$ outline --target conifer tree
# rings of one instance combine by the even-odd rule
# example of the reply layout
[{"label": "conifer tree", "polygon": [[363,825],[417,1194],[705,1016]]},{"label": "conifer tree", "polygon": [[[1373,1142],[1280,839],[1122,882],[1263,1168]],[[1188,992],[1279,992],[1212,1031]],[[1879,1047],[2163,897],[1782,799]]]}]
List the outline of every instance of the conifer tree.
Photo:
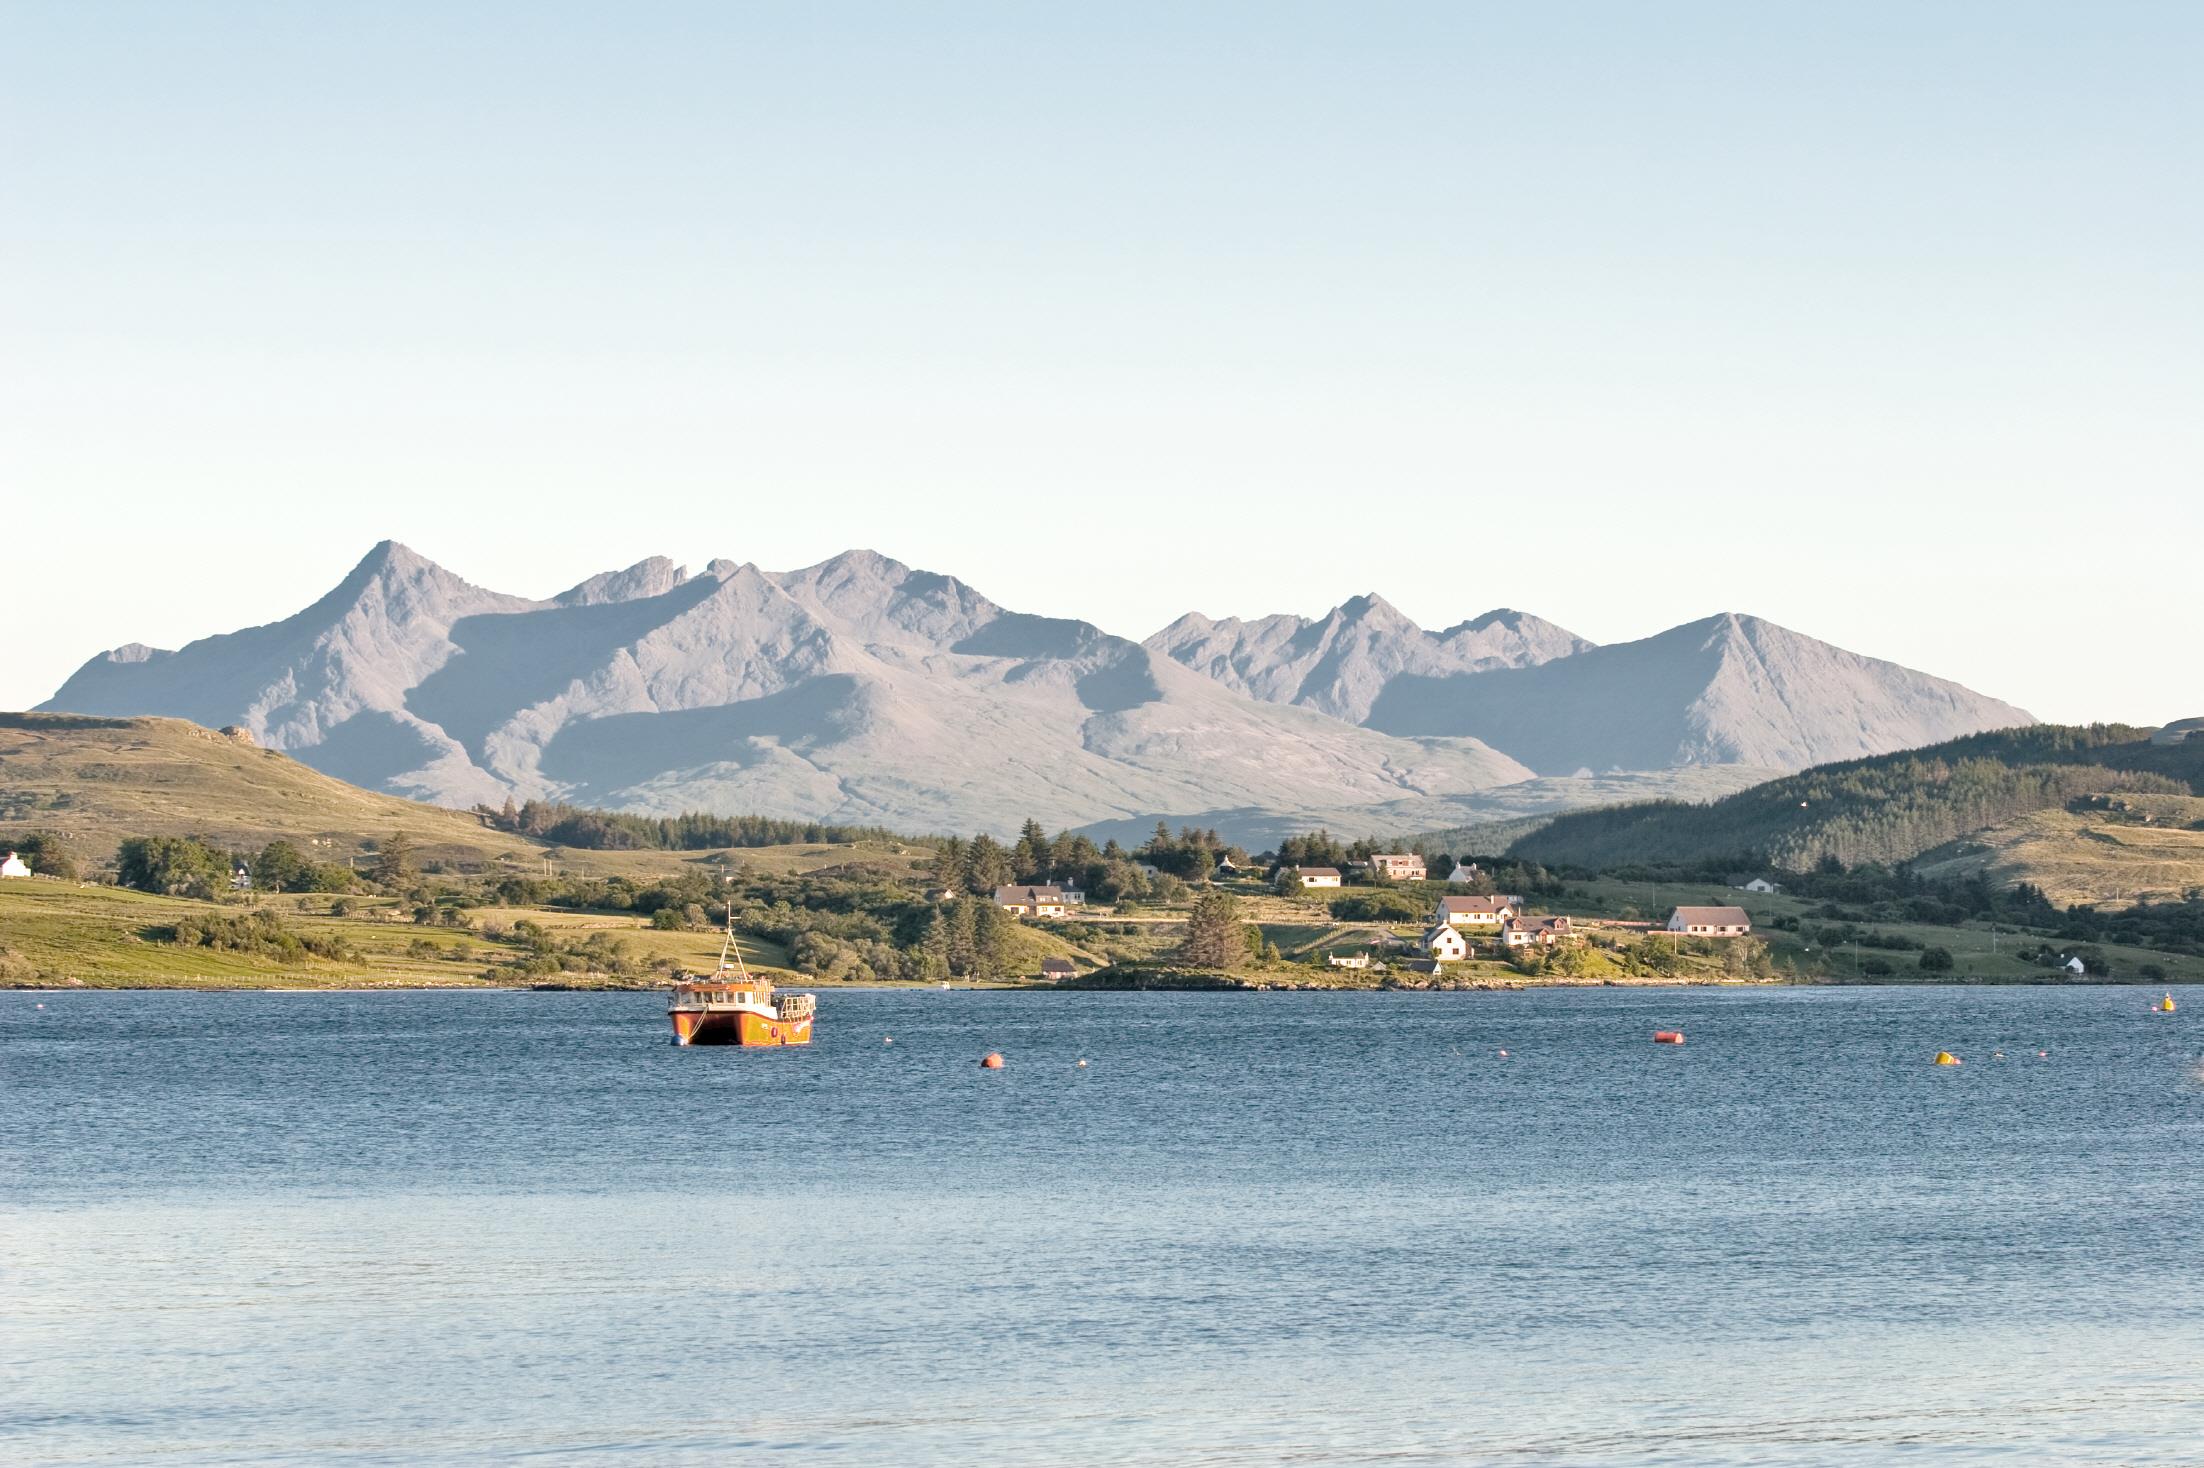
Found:
[{"label": "conifer tree", "polygon": [[1196,901],[1189,915],[1185,934],[1178,951],[1179,959],[1191,965],[1207,968],[1227,968],[1248,954],[1247,942],[1238,919],[1236,901],[1225,892],[1211,890]]}]

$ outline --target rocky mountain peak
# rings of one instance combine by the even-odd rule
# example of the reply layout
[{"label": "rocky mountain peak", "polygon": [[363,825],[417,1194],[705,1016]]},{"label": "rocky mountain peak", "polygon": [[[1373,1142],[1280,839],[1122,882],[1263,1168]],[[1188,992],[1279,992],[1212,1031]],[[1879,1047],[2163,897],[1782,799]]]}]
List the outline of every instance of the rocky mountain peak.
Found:
[{"label": "rocky mountain peak", "polygon": [[652,556],[620,571],[601,573],[586,579],[551,599],[560,606],[585,606],[615,604],[663,595],[688,579],[687,569],[662,556]]}]

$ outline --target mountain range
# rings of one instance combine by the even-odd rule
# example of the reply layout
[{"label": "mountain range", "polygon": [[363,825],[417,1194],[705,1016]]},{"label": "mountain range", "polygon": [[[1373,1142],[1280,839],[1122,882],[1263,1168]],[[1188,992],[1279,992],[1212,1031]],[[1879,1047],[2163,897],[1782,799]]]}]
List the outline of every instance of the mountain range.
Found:
[{"label": "mountain range", "polygon": [[1938,679],[1841,650],[1748,616],[1718,616],[1636,642],[1599,647],[1535,616],[1502,610],[1429,633],[1375,596],[1358,597],[1321,619],[1179,620],[1141,644],[1081,622],[1007,611],[962,581],[857,550],[791,573],[716,560],[697,575],[657,557],[536,601],[479,588],[395,542],[382,542],[327,595],[288,619],[163,651],[137,643],[91,658],[42,708],[108,716],[156,714],[232,726],[350,783],[449,805],[537,796],[657,813],[701,808],[941,830],[1003,829],[1030,815],[1051,826],[1134,827],[1160,817],[1213,824],[1251,842],[1312,821],[1352,830],[1400,830],[1511,816],[1642,793],[1720,794],[1781,771],[2032,721],[2025,712]]}]

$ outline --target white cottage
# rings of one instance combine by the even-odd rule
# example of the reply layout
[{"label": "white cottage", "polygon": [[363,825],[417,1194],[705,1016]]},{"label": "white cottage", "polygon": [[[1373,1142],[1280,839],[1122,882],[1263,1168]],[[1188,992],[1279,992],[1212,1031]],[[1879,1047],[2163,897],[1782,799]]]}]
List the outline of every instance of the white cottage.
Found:
[{"label": "white cottage", "polygon": [[0,878],[25,877],[32,875],[30,867],[16,851],[11,850],[6,853],[4,860],[0,860]]},{"label": "white cottage", "polygon": [[1433,922],[1438,925],[1496,930],[1515,915],[1516,908],[1505,896],[1483,895],[1449,895],[1440,898],[1436,906]]},{"label": "white cottage", "polygon": [[1422,946],[1432,959],[1442,962],[1460,961],[1468,956],[1468,944],[1462,933],[1452,925],[1442,923],[1432,927],[1424,934]]}]

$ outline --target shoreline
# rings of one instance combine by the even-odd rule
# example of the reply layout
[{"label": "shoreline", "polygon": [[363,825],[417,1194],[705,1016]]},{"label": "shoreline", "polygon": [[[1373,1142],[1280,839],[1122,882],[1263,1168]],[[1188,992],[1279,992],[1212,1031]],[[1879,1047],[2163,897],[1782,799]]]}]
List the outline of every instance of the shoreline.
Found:
[{"label": "shoreline", "polygon": [[[1469,981],[1422,985],[1338,985],[1232,981],[1136,984],[980,982],[941,988],[934,984],[818,984],[822,992],[921,993],[1131,993],[1424,995],[1516,993],[1543,990],[1625,989],[1954,988],[2174,989],[2194,987],[2193,981],[2111,978],[2075,980],[1943,976],[1928,980],[1863,979],[1846,977],[1760,980],[1639,977],[1505,981]],[[267,994],[271,995],[482,994],[613,994],[664,995],[669,986],[595,985],[488,985],[427,984],[235,985],[180,981],[163,983],[7,986],[0,995],[80,995],[108,993]]]}]

